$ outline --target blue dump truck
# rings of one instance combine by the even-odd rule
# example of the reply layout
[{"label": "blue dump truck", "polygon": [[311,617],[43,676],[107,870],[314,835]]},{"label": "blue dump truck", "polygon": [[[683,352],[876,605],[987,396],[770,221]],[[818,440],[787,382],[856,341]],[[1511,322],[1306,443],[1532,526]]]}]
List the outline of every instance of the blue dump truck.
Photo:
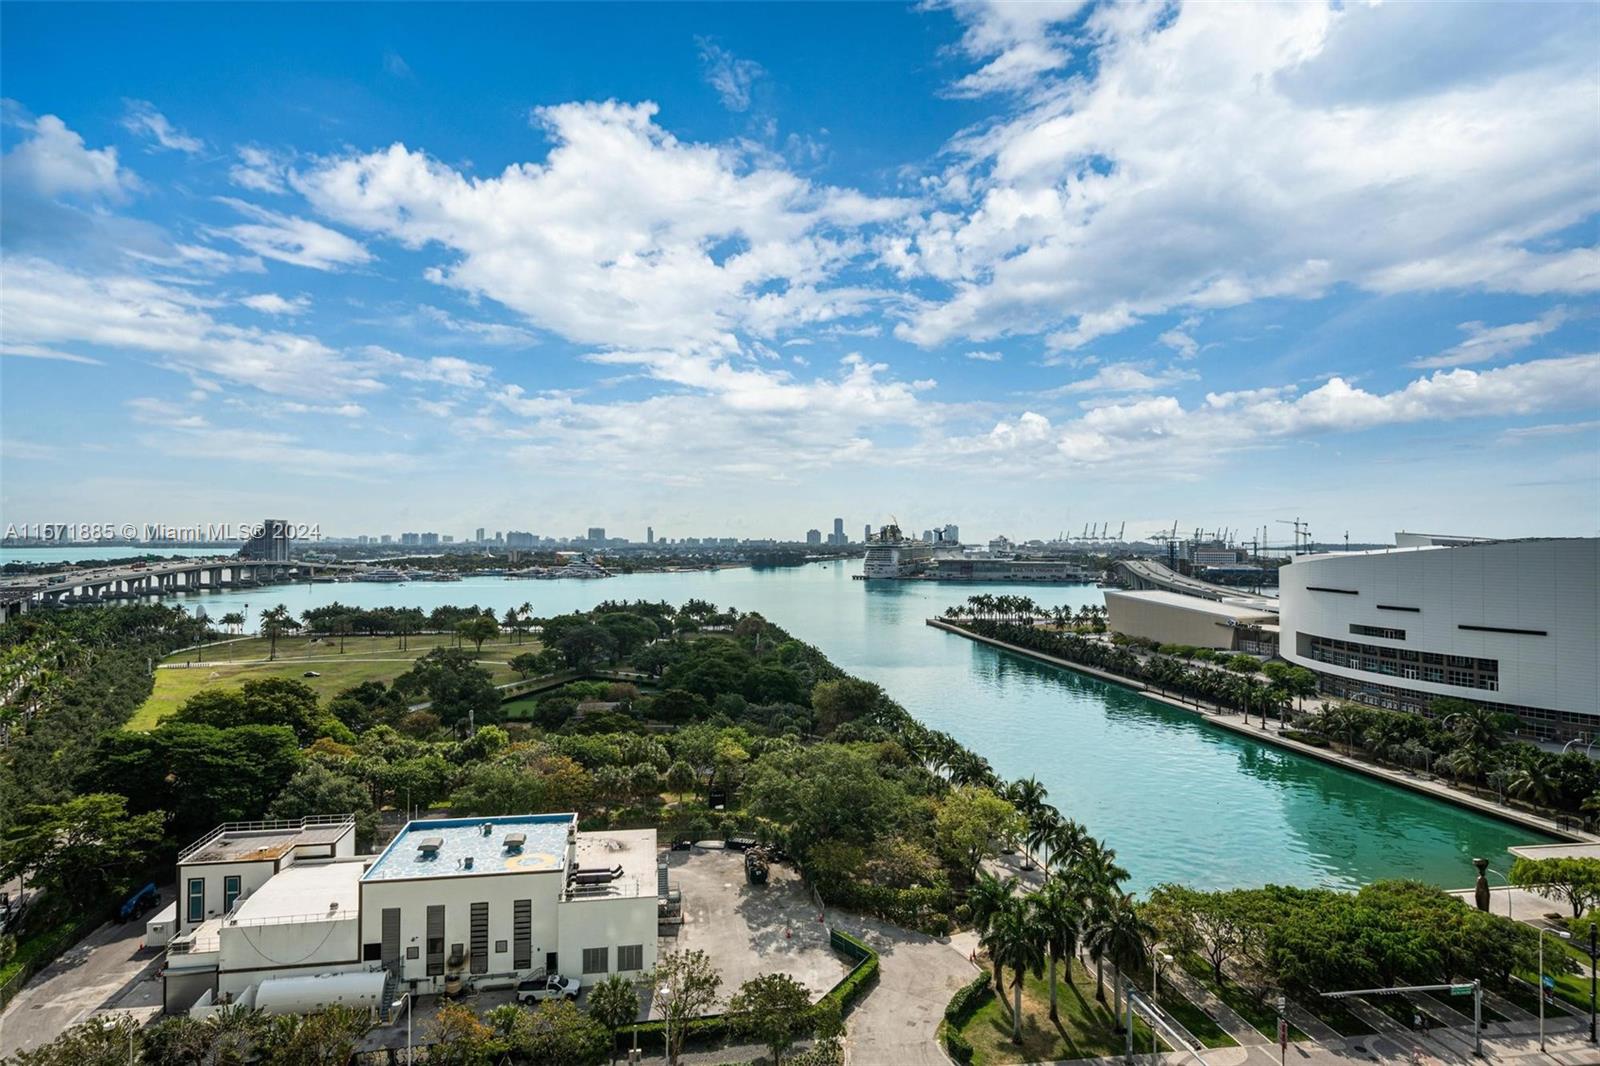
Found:
[{"label": "blue dump truck", "polygon": [[128,922],[156,908],[159,903],[159,895],[156,884],[152,882],[145,885],[130,896],[121,904],[118,914],[119,921]]}]

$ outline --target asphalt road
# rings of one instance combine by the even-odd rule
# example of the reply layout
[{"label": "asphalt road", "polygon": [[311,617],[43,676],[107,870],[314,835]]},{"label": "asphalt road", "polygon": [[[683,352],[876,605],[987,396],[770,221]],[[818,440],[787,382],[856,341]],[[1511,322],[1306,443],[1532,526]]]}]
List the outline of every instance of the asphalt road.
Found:
[{"label": "asphalt road", "polygon": [[[20,994],[0,1014],[0,1061],[20,1051],[40,1046],[97,1011],[113,1009],[158,1009],[161,1001],[161,983],[156,975],[162,956],[159,950],[141,950],[145,924],[142,919],[124,924],[112,921],[100,927],[29,981]],[[164,890],[163,899],[171,900],[171,892]]]}]

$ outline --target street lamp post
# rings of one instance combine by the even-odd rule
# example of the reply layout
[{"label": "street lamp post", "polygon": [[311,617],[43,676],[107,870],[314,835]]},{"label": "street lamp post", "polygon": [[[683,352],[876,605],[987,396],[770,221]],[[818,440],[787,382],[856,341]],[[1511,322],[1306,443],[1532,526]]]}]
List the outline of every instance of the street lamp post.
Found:
[{"label": "street lamp post", "polygon": [[1286,1013],[1287,1003],[1286,996],[1280,992],[1277,997],[1276,1007],[1279,1016],[1278,1021],[1279,1028],[1278,1035],[1280,1047],[1280,1066],[1284,1065],[1286,1058],[1287,1032],[1287,1022]]},{"label": "street lamp post", "polygon": [[[664,1037],[666,1058],[669,1066],[674,1062],[670,1028],[670,1014],[663,1003],[662,1015],[664,1023]],[[659,998],[664,1001],[670,993],[670,986],[664,983],[658,987]]]},{"label": "street lamp post", "polygon": [[[1152,1010],[1158,999],[1159,994],[1158,989],[1159,972],[1162,964],[1170,964],[1174,961],[1174,957],[1167,953],[1156,954],[1152,953]],[[1157,1032],[1152,1024],[1152,1055],[1158,1054]]]},{"label": "street lamp post", "polygon": [[1597,950],[1597,931],[1596,922],[1591,920],[1589,931],[1589,940],[1588,951],[1591,962],[1591,1007],[1589,1033],[1589,1040],[1592,1045],[1596,1042],[1597,961],[1600,957],[1600,950]]},{"label": "street lamp post", "polygon": [[[1539,1044],[1541,1053],[1545,1052],[1544,1006],[1546,993],[1544,965],[1544,938],[1551,930],[1541,927],[1539,931]],[[1554,934],[1564,940],[1570,940],[1571,936],[1569,932],[1557,930]]]}]

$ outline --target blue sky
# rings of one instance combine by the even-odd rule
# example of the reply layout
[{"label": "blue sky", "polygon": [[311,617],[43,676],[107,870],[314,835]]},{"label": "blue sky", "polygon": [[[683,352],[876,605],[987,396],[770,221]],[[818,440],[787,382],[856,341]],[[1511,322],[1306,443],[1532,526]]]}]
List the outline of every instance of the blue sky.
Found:
[{"label": "blue sky", "polygon": [[954,520],[969,535],[1045,536],[1089,522],[1246,528],[1300,515],[1324,538],[1381,539],[1397,528],[1505,534],[1595,534],[1600,524],[1598,8],[1592,5],[1117,5],[1066,2],[1017,5],[4,5],[0,312],[0,507],[5,521],[217,522],[281,514],[337,534],[518,528],[560,537],[599,524],[616,534],[796,536],[841,514],[852,531],[897,515],[914,529]]}]

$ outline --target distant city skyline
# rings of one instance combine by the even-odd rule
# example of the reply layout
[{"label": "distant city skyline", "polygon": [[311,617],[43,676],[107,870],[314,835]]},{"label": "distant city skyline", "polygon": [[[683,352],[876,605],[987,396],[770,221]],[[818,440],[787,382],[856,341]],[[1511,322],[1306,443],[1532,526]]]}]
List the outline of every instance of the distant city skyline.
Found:
[{"label": "distant city skyline", "polygon": [[1106,520],[1136,530],[1308,520],[1318,538],[1381,541],[1400,528],[1508,536],[1600,533],[1600,293],[1597,4],[973,5],[775,5],[520,6],[327,6],[308,33],[304,9],[273,5],[144,7],[7,4],[0,128],[0,517],[10,521],[193,522],[289,514],[341,531],[607,530],[667,536],[802,537],[809,528],[959,525],[973,536],[1046,537]]}]

